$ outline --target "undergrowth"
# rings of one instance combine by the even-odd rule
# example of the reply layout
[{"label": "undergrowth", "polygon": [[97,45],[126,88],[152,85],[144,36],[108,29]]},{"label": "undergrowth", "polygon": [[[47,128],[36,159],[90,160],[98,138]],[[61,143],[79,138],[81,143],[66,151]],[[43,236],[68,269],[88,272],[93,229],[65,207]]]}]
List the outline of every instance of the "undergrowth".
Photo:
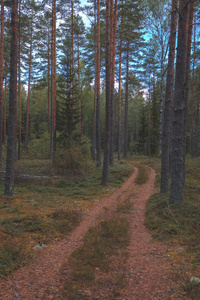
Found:
[{"label": "undergrowth", "polygon": [[[189,297],[196,300],[200,298],[200,283],[190,281],[193,275],[196,279],[200,278],[200,237],[199,233],[200,227],[200,178],[200,159],[191,159],[187,158],[186,163],[186,181],[184,191],[184,201],[181,206],[171,205],[168,204],[169,194],[163,194],[157,193],[151,196],[147,204],[146,223],[147,227],[151,229],[153,237],[166,243],[166,250],[173,261],[173,263],[179,265],[177,276],[182,283],[183,291],[186,298]],[[160,175],[157,179],[157,186],[159,183]]]},{"label": "undergrowth", "polygon": [[[87,171],[79,172],[70,172],[64,176],[56,176],[55,171],[49,161],[41,160],[23,160],[16,163],[16,173],[31,174],[37,177],[23,177],[17,176],[15,183],[15,195],[11,198],[0,196],[0,276],[5,276],[9,274],[32,257],[34,257],[35,253],[48,246],[49,243],[56,242],[63,238],[77,226],[80,221],[85,210],[89,209],[93,203],[97,201],[102,197],[112,192],[117,186],[121,185],[126,178],[130,176],[133,168],[122,162],[111,168],[109,179],[111,185],[107,187],[100,186],[102,172],[100,168],[90,167]],[[0,194],[3,195],[4,191],[4,182],[0,180]]]}]

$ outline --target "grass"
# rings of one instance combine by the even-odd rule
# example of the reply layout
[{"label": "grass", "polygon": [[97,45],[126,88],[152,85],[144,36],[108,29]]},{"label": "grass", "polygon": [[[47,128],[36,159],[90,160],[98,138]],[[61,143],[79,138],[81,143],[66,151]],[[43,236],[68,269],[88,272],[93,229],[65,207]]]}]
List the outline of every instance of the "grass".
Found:
[{"label": "grass", "polygon": [[109,187],[100,186],[102,169],[92,167],[87,172],[81,173],[73,172],[63,176],[58,176],[54,171],[50,161],[41,160],[23,160],[16,163],[16,168],[18,173],[29,174],[40,176],[46,176],[42,178],[22,178],[18,177],[15,181],[15,193],[14,197],[10,198],[3,196],[4,190],[4,182],[0,181],[0,213],[0,276],[6,276],[21,265],[34,256],[36,252],[46,246],[63,238],[76,227],[79,223],[85,210],[89,209],[96,201],[107,194],[111,193],[116,187],[121,185],[125,179],[129,176],[133,170],[126,162],[117,164],[111,168],[109,179],[110,183]]},{"label": "grass", "polygon": [[[98,226],[89,229],[84,238],[83,244],[74,251],[69,258],[69,262],[71,269],[70,278],[66,281],[63,293],[63,297],[67,297],[69,299],[82,299],[81,296],[84,297],[84,290],[91,287],[94,292],[95,289],[99,290],[104,289],[109,286],[112,300],[112,296],[118,294],[117,288],[122,287],[125,278],[123,273],[112,275],[110,278],[108,275],[110,271],[112,262],[114,260],[117,252],[122,251],[122,255],[125,259],[126,254],[122,250],[128,246],[130,240],[129,231],[129,224],[127,218],[114,216],[107,220],[100,222]],[[104,280],[107,273],[106,282]]]},{"label": "grass", "polygon": [[[171,259],[179,267],[177,276],[182,283],[183,291],[186,297],[190,297],[192,299],[200,299],[200,284],[189,280],[194,276],[200,279],[200,237],[199,233],[200,227],[200,171],[200,159],[192,159],[186,158],[186,181],[184,191],[184,201],[181,206],[171,205],[168,204],[169,194],[163,194],[157,193],[151,196],[147,204],[146,223],[147,227],[151,229],[153,237],[160,240],[166,244],[166,248],[170,255]],[[160,175],[157,178],[157,186],[159,183]]]},{"label": "grass", "polygon": [[137,183],[135,184],[141,185],[145,183],[146,183],[146,182],[148,179],[148,170],[147,166],[140,164],[137,165],[138,169],[138,174],[135,181]]}]

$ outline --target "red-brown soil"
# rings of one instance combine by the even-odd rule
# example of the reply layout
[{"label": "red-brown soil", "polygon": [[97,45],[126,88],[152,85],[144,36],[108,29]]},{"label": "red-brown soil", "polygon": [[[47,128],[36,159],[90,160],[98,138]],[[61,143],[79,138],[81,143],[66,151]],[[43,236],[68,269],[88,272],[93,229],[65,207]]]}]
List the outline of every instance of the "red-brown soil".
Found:
[{"label": "red-brown soil", "polygon": [[[120,296],[116,299],[138,300],[155,299],[182,299],[181,294],[174,280],[171,265],[166,262],[165,255],[165,246],[152,240],[150,233],[144,224],[146,202],[149,197],[154,191],[155,174],[154,170],[150,169],[148,182],[141,186],[134,185],[134,181],[137,175],[137,167],[131,177],[118,189],[111,195],[100,200],[84,217],[80,224],[66,239],[43,250],[39,253],[36,259],[13,273],[8,279],[0,279],[0,299],[5,300],[10,300],[59,299],[61,284],[63,281],[61,269],[62,265],[67,262],[67,258],[73,250],[80,245],[85,234],[89,228],[96,225],[109,211],[113,211],[116,207],[118,198],[121,201],[127,197],[134,203],[134,208],[130,218],[131,222],[131,242],[128,248],[130,254],[125,269],[126,279],[127,283],[125,288],[120,291]],[[111,299],[106,293],[98,299]],[[95,298],[91,295],[91,300]]]}]

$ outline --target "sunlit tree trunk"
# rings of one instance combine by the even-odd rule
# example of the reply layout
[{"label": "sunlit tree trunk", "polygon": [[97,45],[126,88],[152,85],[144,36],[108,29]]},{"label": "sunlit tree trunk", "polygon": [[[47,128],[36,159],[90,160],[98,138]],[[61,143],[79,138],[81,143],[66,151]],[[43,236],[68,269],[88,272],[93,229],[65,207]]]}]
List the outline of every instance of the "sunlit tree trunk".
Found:
[{"label": "sunlit tree trunk", "polygon": [[5,196],[13,196],[14,192],[14,161],[16,141],[17,123],[17,66],[18,44],[18,0],[12,0],[11,3],[11,42],[10,65],[10,76],[9,109],[8,131],[7,152],[6,165],[5,188]]},{"label": "sunlit tree trunk", "polygon": [[3,62],[4,44],[4,0],[1,0],[1,25],[0,44],[0,169],[2,165],[2,150],[3,132]]},{"label": "sunlit tree trunk", "polygon": [[173,94],[174,78],[174,60],[175,56],[176,38],[177,19],[178,15],[177,9],[178,5],[178,0],[173,0],[172,2],[171,25],[169,43],[168,67],[167,74],[167,78],[165,98],[164,118],[163,131],[162,156],[161,159],[161,182],[160,191],[161,193],[168,192],[169,186],[169,168],[170,162],[169,155],[170,157],[171,134],[172,111]]}]

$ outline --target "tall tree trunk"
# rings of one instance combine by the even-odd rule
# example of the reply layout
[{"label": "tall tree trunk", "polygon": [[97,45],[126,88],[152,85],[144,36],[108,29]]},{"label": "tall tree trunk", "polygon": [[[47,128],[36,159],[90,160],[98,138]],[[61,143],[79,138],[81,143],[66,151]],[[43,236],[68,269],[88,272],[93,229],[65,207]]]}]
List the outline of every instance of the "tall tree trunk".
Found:
[{"label": "tall tree trunk", "polygon": [[73,108],[73,112],[74,114],[75,104],[75,77],[74,60],[74,9],[73,0],[71,2],[71,49],[72,65],[72,96]]},{"label": "tall tree trunk", "polygon": [[20,37],[21,31],[20,32],[21,22],[21,0],[19,2],[19,40],[18,45],[19,43],[18,50],[19,48],[18,59],[18,160],[22,159],[21,158],[21,35]]},{"label": "tall tree trunk", "polygon": [[150,77],[151,79],[151,74],[149,70],[149,100],[148,119],[149,119],[148,122],[148,154],[150,160],[151,154],[151,82]]},{"label": "tall tree trunk", "polygon": [[94,41],[95,49],[94,47],[95,69],[95,77],[94,94],[94,105],[93,120],[92,133],[91,150],[91,156],[94,161],[95,161],[96,157],[96,152],[95,154],[96,148],[96,115],[97,115],[96,111],[96,107],[97,89],[97,17],[96,6],[96,2],[95,0],[94,9],[95,20],[94,25]]},{"label": "tall tree trunk", "polygon": [[97,0],[97,84],[96,88],[97,86],[96,110],[96,142],[97,160],[97,167],[100,167],[101,165],[101,153],[100,134],[100,0]]},{"label": "tall tree trunk", "polygon": [[30,48],[29,65],[29,72],[28,89],[27,102],[26,119],[26,124],[25,141],[25,154],[27,154],[27,145],[28,141],[29,127],[29,115],[30,99],[31,82],[31,76],[32,60],[32,51],[33,41],[32,43],[33,37],[33,19],[32,17],[31,30],[31,41]]},{"label": "tall tree trunk", "polygon": [[128,96],[129,92],[128,89],[129,71],[129,43],[128,41],[127,50],[126,67],[126,83],[125,100],[125,121],[124,132],[124,148],[123,157],[125,158],[127,157],[128,145]]},{"label": "tall tree trunk", "polygon": [[114,139],[114,96],[115,76],[115,64],[116,44],[117,24],[117,8],[118,2],[119,1],[115,0],[115,4],[113,0],[111,2],[111,38],[110,36],[111,44],[111,114],[110,121],[111,119],[110,131],[111,129],[110,136],[110,165],[113,165],[114,163],[114,153],[113,155],[114,149],[113,141]]},{"label": "tall tree trunk", "polygon": [[48,73],[47,77],[48,85],[48,96],[47,94],[48,100],[47,99],[48,103],[48,131],[50,134],[51,130],[51,99],[50,90],[51,92],[50,76],[51,67],[50,60],[50,40],[49,27],[48,29]]},{"label": "tall tree trunk", "polygon": [[52,88],[53,94],[53,152],[52,159],[55,160],[56,146],[56,0],[53,0],[53,68],[52,72],[53,78],[53,90]]},{"label": "tall tree trunk", "polygon": [[160,97],[160,105],[159,122],[159,144],[158,148],[159,147],[158,151],[159,155],[161,154],[162,142],[162,134],[163,112],[163,101],[164,103],[163,94],[164,77],[164,67],[163,62],[164,64],[164,47],[162,47],[161,62],[161,80]]},{"label": "tall tree trunk", "polygon": [[172,6],[171,23],[169,43],[169,50],[168,63],[167,78],[165,98],[164,118],[163,131],[162,156],[161,159],[161,180],[160,193],[164,193],[168,192],[169,186],[169,162],[171,139],[171,133],[172,111],[173,94],[174,78],[174,60],[175,56],[176,38],[177,19],[178,15],[177,11],[178,5],[178,0],[172,0]]},{"label": "tall tree trunk", "polygon": [[79,35],[77,39],[78,41],[78,99],[79,115],[79,133],[81,134],[82,129],[81,128],[81,89],[80,74],[80,56],[79,41]]},{"label": "tall tree trunk", "polygon": [[186,146],[186,142],[187,122],[187,114],[188,106],[189,92],[190,78],[191,74],[190,70],[191,58],[191,48],[193,25],[194,4],[194,0],[192,0],[187,3],[188,7],[188,15],[189,13],[188,20],[188,26],[187,45],[187,50],[186,69],[186,74],[185,93],[185,97],[184,116],[184,149],[185,153],[183,162],[184,178],[184,184],[185,182],[185,164]]},{"label": "tall tree trunk", "polygon": [[109,0],[106,0],[106,107],[105,128],[105,134],[104,155],[103,169],[102,178],[102,183],[103,187],[108,185],[109,165],[109,158],[110,138],[110,85],[111,75],[110,48],[110,29],[111,31],[110,24],[110,15],[111,11],[110,2]]},{"label": "tall tree trunk", "polygon": [[4,44],[4,0],[1,0],[1,25],[0,44],[0,169],[2,165],[2,150],[3,132],[3,62]]},{"label": "tall tree trunk", "polygon": [[200,124],[199,119],[199,113],[200,97],[200,67],[199,69],[199,79],[198,94],[197,106],[196,119],[196,135],[195,133],[196,139],[196,157],[199,157],[199,124],[200,126],[199,122]]},{"label": "tall tree trunk", "polygon": [[121,158],[121,75],[122,57],[122,38],[123,20],[123,15],[121,19],[120,37],[120,41],[119,58],[119,81],[118,104],[118,159],[120,162]]},{"label": "tall tree trunk", "polygon": [[194,33],[193,50],[193,61],[192,76],[191,93],[191,126],[191,142],[190,140],[191,148],[191,158],[194,158],[194,102],[194,80],[195,64],[196,46],[196,30],[195,19],[194,24]]},{"label": "tall tree trunk", "polygon": [[174,101],[173,119],[172,126],[172,175],[171,182],[170,203],[182,204],[183,200],[183,195],[184,177],[185,169],[184,171],[185,149],[185,132],[184,128],[185,118],[185,92],[186,78],[187,56],[188,34],[188,0],[180,0],[179,13],[180,11],[178,26],[178,42],[177,49],[176,72],[175,82]]},{"label": "tall tree trunk", "polygon": [[4,142],[6,139],[6,106],[7,100],[6,102],[7,94],[7,60],[5,60],[5,71],[6,69],[5,77],[5,81],[4,79],[5,85],[4,100]]},{"label": "tall tree trunk", "polygon": [[11,43],[10,66],[10,82],[9,105],[9,114],[8,131],[7,152],[6,165],[5,188],[5,196],[13,196],[14,192],[14,161],[16,141],[16,136],[17,114],[17,65],[18,43],[18,0],[12,0],[11,5]]}]

